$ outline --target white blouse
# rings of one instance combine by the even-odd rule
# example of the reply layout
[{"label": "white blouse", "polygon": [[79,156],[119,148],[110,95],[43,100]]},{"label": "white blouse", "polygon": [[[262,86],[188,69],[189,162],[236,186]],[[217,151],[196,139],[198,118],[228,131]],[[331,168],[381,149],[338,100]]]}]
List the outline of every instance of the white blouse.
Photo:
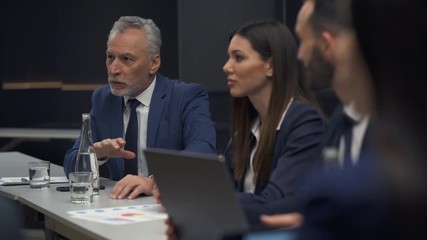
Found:
[{"label": "white blouse", "polygon": [[[257,117],[251,129],[251,131],[255,138],[256,142],[254,147],[251,152],[250,157],[249,168],[248,166],[244,181],[244,189],[243,187],[244,192],[250,193],[254,193],[256,185],[255,186],[254,176],[253,161],[256,150],[257,150],[260,136],[260,127],[261,123],[259,117]],[[286,114],[289,108],[293,101],[292,97],[282,115],[281,119],[276,129],[278,131],[279,131]]]}]

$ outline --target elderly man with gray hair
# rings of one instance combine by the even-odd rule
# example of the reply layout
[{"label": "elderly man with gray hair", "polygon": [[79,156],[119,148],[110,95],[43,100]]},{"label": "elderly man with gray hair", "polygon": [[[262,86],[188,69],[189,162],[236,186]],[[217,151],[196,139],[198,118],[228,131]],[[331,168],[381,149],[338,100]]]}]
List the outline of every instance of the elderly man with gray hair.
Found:
[{"label": "elderly man with gray hair", "polygon": [[[108,75],[108,85],[96,89],[92,95],[91,126],[94,144],[93,149],[97,156],[100,165],[107,164],[111,178],[118,181],[110,193],[110,197],[114,199],[121,199],[126,197],[132,199],[141,194],[151,194],[156,187],[143,155],[143,148],[158,148],[206,153],[215,153],[216,135],[214,125],[210,117],[209,104],[207,91],[200,85],[167,78],[158,73],[161,62],[160,52],[161,44],[160,30],[151,19],[145,19],[134,16],[125,16],[116,21],[108,36],[106,55],[106,64]],[[73,172],[80,142],[78,139],[72,148],[66,153],[64,161],[64,168],[66,175]]]}]

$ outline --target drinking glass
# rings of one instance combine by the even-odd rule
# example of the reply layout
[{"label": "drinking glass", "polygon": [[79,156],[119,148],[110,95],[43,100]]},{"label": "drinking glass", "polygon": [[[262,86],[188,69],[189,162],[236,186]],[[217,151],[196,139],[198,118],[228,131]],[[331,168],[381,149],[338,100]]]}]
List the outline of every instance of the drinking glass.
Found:
[{"label": "drinking glass", "polygon": [[93,173],[91,172],[73,172],[69,174],[70,191],[71,197],[71,202],[79,204],[88,204],[93,202]]},{"label": "drinking glass", "polygon": [[40,190],[49,188],[50,184],[50,162],[48,161],[33,161],[28,163],[29,168],[29,172],[30,188],[32,189],[36,189]]}]

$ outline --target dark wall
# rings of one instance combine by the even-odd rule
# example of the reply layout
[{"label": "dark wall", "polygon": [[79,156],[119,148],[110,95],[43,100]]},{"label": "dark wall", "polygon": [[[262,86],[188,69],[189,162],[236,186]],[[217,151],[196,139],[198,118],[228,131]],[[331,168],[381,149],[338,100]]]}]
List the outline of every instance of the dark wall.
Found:
[{"label": "dark wall", "polygon": [[70,84],[107,83],[107,77],[105,63],[105,53],[107,36],[115,20],[124,15],[136,15],[153,19],[162,31],[163,38],[161,71],[172,77],[178,77],[177,22],[177,4],[175,0],[152,1],[124,0],[119,3],[113,0],[93,1],[75,0],[71,1],[61,0],[53,0],[39,1],[26,0],[22,1],[2,1],[1,16],[2,29],[1,34],[1,84],[20,83],[32,83],[47,82],[46,87],[20,85],[11,89],[2,85],[0,109],[4,115],[0,119],[0,126],[49,126],[49,123],[70,123],[80,122],[80,113],[90,111],[90,91],[62,91],[64,85]]},{"label": "dark wall", "polygon": [[[177,12],[177,4],[175,0],[150,1],[130,0],[115,1],[111,0],[75,0],[71,1],[63,0],[46,0],[42,1],[23,0],[19,1],[2,1],[0,11],[1,26],[0,103],[0,127],[80,128],[81,122],[81,113],[90,111],[90,102],[91,90],[81,91],[64,91],[66,85],[91,83],[102,84],[106,83],[105,53],[107,36],[115,20],[124,15],[136,15],[147,18],[152,18],[162,31],[163,38],[161,71],[170,77],[178,77]],[[46,142],[31,141],[23,143],[11,150],[19,151],[60,164],[67,149],[71,147],[72,142],[64,140],[54,140]],[[6,143],[12,139],[0,139],[0,146]],[[10,84],[21,83],[17,87]]]},{"label": "dark wall", "polygon": [[225,76],[222,69],[227,57],[228,36],[231,30],[239,25],[252,20],[277,18],[281,21],[281,11],[278,17],[276,9],[281,9],[283,1],[269,0],[235,0],[231,1],[227,0],[178,0],[178,16],[179,62],[179,67],[180,77],[186,81],[203,83],[210,91],[227,91]]},{"label": "dark wall", "polygon": [[285,12],[284,20],[291,31],[294,31],[296,22],[297,15],[302,4],[302,0],[287,0],[286,2],[285,0],[284,14]]},{"label": "dark wall", "polygon": [[[81,0],[79,1],[62,1],[59,10],[61,18],[61,22],[60,26],[66,26],[60,28],[61,55],[63,56],[62,71],[62,78],[67,82],[88,82],[92,81],[97,82],[106,83],[105,55],[107,36],[115,20],[124,15],[137,15],[146,18],[152,18],[161,30],[163,40],[162,53],[162,62],[161,71],[171,76],[178,77],[177,58],[177,27],[176,20],[177,16],[176,7],[176,1],[171,0],[155,1],[125,0],[120,2],[111,0],[103,1],[89,1]],[[168,5],[167,9],[164,5]]]},{"label": "dark wall", "polygon": [[161,70],[174,77],[178,76],[177,61],[178,57],[177,48],[177,13],[176,8],[177,4],[175,0],[152,1],[124,0],[119,2],[111,0],[94,0],[90,1],[80,0],[69,1],[65,0],[51,0],[39,1],[26,0],[22,1],[2,1],[1,17],[2,21],[2,77],[3,81],[25,82],[30,81],[61,81],[65,83],[106,83],[105,58],[106,41],[113,22],[123,15],[135,15],[153,19],[162,31],[164,41],[162,51],[163,58]]},{"label": "dark wall", "polygon": [[156,22],[162,31],[163,39],[161,72],[171,77],[179,77],[187,81],[203,83],[210,91],[226,90],[222,66],[225,61],[228,34],[231,29],[244,22],[257,19],[274,18],[286,22],[290,28],[294,29],[296,14],[302,2],[297,0],[235,0],[231,1],[223,0],[172,0],[154,1],[124,0],[119,2],[111,0],[94,0],[90,1],[78,0],[71,1],[61,0],[48,0],[40,1],[25,0],[21,1],[1,1],[1,16],[1,82],[61,81],[65,83],[106,83],[105,58],[105,45],[108,32],[116,19],[123,15],[136,15],[151,18]]},{"label": "dark wall", "polygon": [[[230,99],[222,67],[227,58],[228,34],[235,27],[245,22],[258,19],[269,19],[273,18],[286,22],[293,31],[296,13],[302,1],[294,0],[173,0],[152,1],[130,0],[117,1],[109,0],[43,0],[1,1],[1,46],[0,83],[2,87],[0,94],[0,127],[49,127],[76,128],[80,127],[81,113],[90,111],[91,90],[81,91],[64,91],[66,85],[91,83],[98,84],[106,84],[105,53],[107,36],[114,21],[123,15],[135,15],[153,19],[162,31],[162,63],[160,71],[170,77],[203,84],[210,91],[212,118],[217,124],[219,140],[218,149],[222,151],[228,139],[228,125],[230,113]],[[5,83],[36,83],[38,82],[58,83],[53,87],[27,86],[8,89],[3,88]],[[54,159],[62,158],[64,152],[69,146],[63,148],[54,147],[59,153]],[[35,152],[40,151],[37,145]]]},{"label": "dark wall", "polygon": [[31,1],[2,1],[1,16],[2,31],[1,32],[2,46],[1,53],[2,77],[3,81],[25,82],[29,78],[47,79],[45,78],[53,79],[58,78],[59,72],[59,60],[58,55],[59,41],[58,34],[59,33],[57,4],[55,0],[39,1]]}]

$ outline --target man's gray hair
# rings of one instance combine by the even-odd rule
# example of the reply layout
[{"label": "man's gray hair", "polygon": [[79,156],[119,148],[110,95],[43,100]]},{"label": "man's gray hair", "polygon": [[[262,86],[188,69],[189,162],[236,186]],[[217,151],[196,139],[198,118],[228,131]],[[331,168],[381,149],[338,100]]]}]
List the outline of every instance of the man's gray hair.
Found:
[{"label": "man's gray hair", "polygon": [[145,33],[147,40],[147,47],[148,57],[151,58],[156,54],[160,54],[161,42],[161,33],[159,29],[154,22],[150,19],[146,19],[136,16],[122,16],[115,22],[109,34],[108,41],[117,33],[122,33],[126,30],[130,28],[140,29]]}]

